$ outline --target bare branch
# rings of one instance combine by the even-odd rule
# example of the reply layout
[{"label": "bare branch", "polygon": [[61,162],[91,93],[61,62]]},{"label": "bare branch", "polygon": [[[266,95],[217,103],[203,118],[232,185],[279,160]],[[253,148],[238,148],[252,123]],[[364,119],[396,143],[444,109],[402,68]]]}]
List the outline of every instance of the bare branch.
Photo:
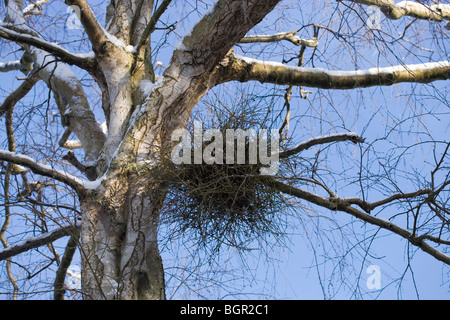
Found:
[{"label": "bare branch", "polygon": [[[164,12],[166,11],[172,0],[163,0],[163,1],[153,14],[145,28],[141,33],[139,38],[135,49],[135,53],[136,57],[142,54],[142,49],[145,48],[145,51],[143,56],[147,67],[147,71],[150,76],[150,80],[154,81],[154,69],[151,60],[151,51],[149,42],[151,34],[153,33],[156,27],[156,24],[161,17]],[[134,72],[137,65],[138,59],[135,59],[131,68],[132,72]],[[134,37],[132,37],[131,41],[134,41]],[[153,2],[150,2],[152,6],[153,6]]]},{"label": "bare branch", "polygon": [[40,79],[34,74],[32,74],[22,82],[20,86],[16,89],[9,95],[8,96],[0,106],[0,117],[8,110],[12,108],[15,104],[27,94]]},{"label": "bare branch", "polygon": [[163,0],[162,2],[150,19],[150,21],[144,30],[142,34],[139,42],[136,49],[137,54],[139,52],[141,47],[142,47],[147,43],[148,39],[148,38],[153,32],[155,30],[156,24],[162,15],[170,4],[172,0]]},{"label": "bare branch", "polygon": [[345,212],[363,221],[368,223],[390,231],[406,239],[411,243],[437,259],[449,265],[450,265],[450,257],[432,247],[423,241],[427,237],[415,236],[409,231],[398,226],[390,221],[370,215],[352,207],[345,199],[335,198],[325,198],[315,194],[286,184],[276,180],[272,180],[272,186],[284,193],[288,194],[333,211],[340,211]]},{"label": "bare branch", "polygon": [[378,207],[383,205],[388,204],[396,200],[405,199],[409,199],[424,195],[429,195],[434,192],[430,189],[421,189],[416,191],[408,193],[398,193],[391,196],[387,198],[374,202],[370,203],[371,202],[364,201],[358,198],[346,198],[345,201],[350,204],[356,204],[361,208],[368,213],[374,209]]},{"label": "bare branch", "polygon": [[[64,49],[58,46],[40,39],[33,31],[28,31],[32,34],[24,34],[1,27],[0,28],[0,35],[5,32],[9,35],[13,35],[14,41],[24,40],[27,44],[26,49],[29,54],[32,58],[38,71],[38,76],[45,81],[54,94],[62,117],[71,131],[75,133],[80,140],[84,148],[87,161],[94,161],[97,157],[106,139],[105,135],[98,124],[92,111],[80,81],[69,67],[63,63],[57,61],[50,52],[57,56],[63,51],[62,59],[70,57],[67,62],[80,63],[79,67],[83,67],[91,72],[97,72],[92,69],[95,62],[95,58],[90,56],[76,55],[69,53]],[[26,23],[22,15],[21,1],[10,1],[8,4],[8,11],[11,12],[9,19],[13,26],[20,25],[21,29],[27,28]],[[43,46],[45,50],[41,49]]]},{"label": "bare branch", "polygon": [[408,82],[427,83],[438,80],[446,80],[450,78],[450,63],[446,61],[409,65],[401,65],[383,68],[379,67],[366,70],[346,71],[336,71],[319,68],[311,68],[291,66],[276,62],[264,61],[248,58],[232,54],[223,61],[223,70],[219,70],[219,83],[235,80],[242,82],[250,81],[254,80],[263,83],[272,83],[282,85],[292,85],[313,87],[327,89],[349,89],[376,86],[389,86],[397,83]]},{"label": "bare branch", "polygon": [[[14,134],[12,129],[13,125],[13,110],[11,107],[7,112],[5,124],[8,137],[8,147],[11,151],[15,150]],[[0,242],[3,244],[4,248],[8,248],[9,244],[5,236],[8,227],[11,221],[11,215],[10,208],[7,204],[4,209],[4,221],[2,226],[0,230]],[[9,191],[10,187],[10,180],[14,165],[12,164],[8,164],[4,180],[4,195],[5,203],[9,203],[10,199]],[[7,273],[9,280],[13,286],[13,299],[16,300],[17,298],[18,287],[17,282],[12,272],[11,267],[11,259],[7,259],[6,265]]]},{"label": "bare branch", "polygon": [[355,133],[350,132],[348,133],[341,133],[324,136],[318,137],[313,138],[306,141],[302,142],[296,146],[287,150],[280,152],[279,157],[282,158],[286,158],[292,155],[296,154],[313,146],[323,144],[334,142],[345,141],[350,141],[354,143],[360,143],[364,142],[364,139],[360,137]]},{"label": "bare branch", "polygon": [[56,273],[54,284],[54,300],[63,300],[65,291],[64,289],[65,277],[72,261],[74,254],[75,254],[79,239],[80,229],[74,231],[70,237],[65,250],[63,257]]},{"label": "bare branch", "polygon": [[0,261],[22,253],[39,247],[45,245],[49,244],[63,237],[79,233],[80,225],[76,224],[67,224],[59,228],[47,233],[41,235],[36,237],[31,237],[26,240],[7,248],[0,251]]}]

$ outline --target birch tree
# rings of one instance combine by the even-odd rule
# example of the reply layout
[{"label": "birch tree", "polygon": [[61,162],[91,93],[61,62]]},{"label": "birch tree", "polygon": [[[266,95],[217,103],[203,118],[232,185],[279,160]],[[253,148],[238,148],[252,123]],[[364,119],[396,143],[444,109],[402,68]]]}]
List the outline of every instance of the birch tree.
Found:
[{"label": "birch tree", "polygon": [[[14,260],[27,253],[48,249],[48,268],[54,269],[53,294],[55,299],[64,299],[66,274],[77,249],[81,258],[81,293],[83,299],[166,299],[166,280],[159,239],[159,231],[171,192],[169,180],[159,175],[176,143],[172,138],[175,131],[188,127],[197,107],[208,104],[208,110],[214,114],[222,108],[220,92],[236,99],[244,94],[254,113],[241,128],[246,129],[264,118],[266,127],[276,128],[281,136],[280,164],[284,169],[271,176],[256,175],[255,184],[268,186],[272,192],[295,206],[289,210],[312,210],[333,220],[336,215],[348,216],[355,221],[395,235],[410,247],[418,249],[445,265],[449,265],[449,138],[437,134],[448,131],[448,107],[446,83],[450,76],[447,45],[450,14],[450,5],[433,1],[318,1],[312,5],[299,1],[261,0],[218,0],[213,2],[193,1],[114,0],[97,3],[78,0],[25,2],[21,0],[5,0],[1,14],[0,35],[2,46],[1,72],[13,73],[20,83],[14,90],[2,92],[0,111],[3,121],[1,160],[3,191],[1,240],[3,245],[0,255],[12,298],[20,298],[22,290],[14,274]],[[426,169],[420,172],[401,162],[409,154],[423,156]],[[67,11],[79,28],[74,38],[69,38]],[[42,119],[45,128],[31,136],[30,130],[36,119]],[[22,103],[31,98],[37,104],[40,96],[46,102],[26,109]],[[396,110],[400,96],[413,114]],[[52,244],[60,238],[68,245],[59,253]],[[372,120],[385,114],[385,127],[376,125],[374,131]],[[442,130],[427,122],[428,115],[439,118]],[[203,240],[220,239],[220,235],[203,232]],[[367,126],[359,125],[358,113],[363,113]],[[57,7],[63,9],[58,20],[51,10]],[[58,121],[49,121],[51,105],[57,106],[52,116]],[[414,123],[417,127],[402,128],[404,123]],[[34,273],[23,266],[31,280]],[[239,193],[238,180],[231,180]],[[360,106],[350,103],[356,96]],[[409,134],[415,135],[415,141],[408,140]],[[377,28],[370,21],[375,16]],[[210,181],[220,186],[222,180]]]}]

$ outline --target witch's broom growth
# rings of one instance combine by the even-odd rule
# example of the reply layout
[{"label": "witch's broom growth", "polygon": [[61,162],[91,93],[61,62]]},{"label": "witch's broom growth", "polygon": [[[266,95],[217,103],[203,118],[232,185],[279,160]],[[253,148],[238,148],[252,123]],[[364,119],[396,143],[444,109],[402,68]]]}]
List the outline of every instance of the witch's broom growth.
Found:
[{"label": "witch's broom growth", "polygon": [[[171,223],[173,233],[180,232],[184,234],[193,231],[191,238],[203,245],[211,245],[217,248],[224,244],[244,249],[254,240],[264,239],[268,236],[281,236],[283,227],[281,223],[284,211],[287,205],[284,197],[276,189],[271,186],[271,182],[274,177],[261,174],[261,168],[268,167],[259,161],[249,163],[250,153],[255,151],[248,136],[245,141],[245,163],[241,164],[237,163],[238,148],[238,143],[234,144],[234,162],[227,161],[227,153],[225,148],[222,153],[223,161],[216,161],[221,163],[215,163],[208,164],[203,160],[199,163],[193,159],[192,153],[189,163],[175,164],[168,159],[160,174],[162,180],[168,184],[168,189],[163,216],[163,221]],[[220,131],[223,137],[222,146],[227,145],[225,140],[227,129],[248,129],[248,125],[245,121],[250,116],[244,112],[239,115],[233,114],[226,118],[220,118]],[[209,144],[202,140],[202,150]],[[190,124],[188,132],[193,133],[194,129]],[[270,141],[266,152],[271,153]]]}]

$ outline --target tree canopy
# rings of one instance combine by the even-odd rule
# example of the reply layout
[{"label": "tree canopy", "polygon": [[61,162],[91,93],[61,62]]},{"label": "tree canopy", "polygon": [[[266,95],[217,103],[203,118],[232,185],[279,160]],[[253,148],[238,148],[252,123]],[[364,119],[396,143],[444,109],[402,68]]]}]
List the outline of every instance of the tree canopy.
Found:
[{"label": "tree canopy", "polygon": [[[403,297],[402,287],[418,299],[422,293],[415,280],[428,272],[415,265],[430,264],[441,269],[442,282],[448,290],[450,161],[448,83],[450,68],[448,48],[450,5],[436,1],[352,0],[337,1],[258,0],[179,1],[175,0],[41,1],[4,0],[0,8],[0,65],[1,167],[0,294],[12,299],[118,299],[308,297],[308,286],[279,293],[276,275],[292,259],[315,275],[315,285],[322,298]],[[236,162],[240,137],[227,140],[233,146],[225,151],[227,132],[264,132],[270,139],[241,139],[245,163]],[[180,141],[194,147],[188,163],[170,161]],[[382,273],[382,287],[366,284],[367,274],[374,270]],[[196,146],[205,151],[199,163],[193,162]],[[270,172],[261,155],[269,156]],[[196,129],[203,136],[196,141]]]}]

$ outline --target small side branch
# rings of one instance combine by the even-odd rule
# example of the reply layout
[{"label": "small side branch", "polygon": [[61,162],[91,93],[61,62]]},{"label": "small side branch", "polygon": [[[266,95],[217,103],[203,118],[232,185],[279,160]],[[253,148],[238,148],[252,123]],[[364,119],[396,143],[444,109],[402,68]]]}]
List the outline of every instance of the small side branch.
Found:
[{"label": "small side branch", "polygon": [[68,154],[63,157],[63,159],[67,161],[71,164],[81,172],[87,176],[89,180],[94,181],[97,177],[95,166],[87,166],[81,163],[76,157],[72,151],[69,151]]},{"label": "small side branch", "polygon": [[383,205],[388,204],[396,200],[409,199],[414,198],[425,195],[430,195],[434,192],[430,189],[421,189],[416,191],[408,193],[398,193],[384,199],[374,202],[370,202],[364,201],[358,198],[346,198],[345,201],[350,204],[354,204],[357,205],[366,212],[369,213],[374,209],[378,207]]},{"label": "small side branch", "polygon": [[65,291],[64,286],[66,273],[71,263],[77,247],[79,239],[80,229],[74,231],[70,238],[68,242],[62,259],[58,269],[56,273],[54,284],[54,300],[63,300]]},{"label": "small side branch", "polygon": [[140,50],[140,48],[144,46],[147,42],[149,37],[153,32],[155,30],[156,24],[159,20],[170,4],[172,0],[163,0],[159,7],[157,8],[143,32],[140,39],[136,49],[137,54]]},{"label": "small side branch", "polygon": [[7,248],[0,251],[0,261],[22,253],[39,247],[45,245],[49,244],[63,237],[80,233],[79,232],[80,228],[78,224],[74,225],[68,224],[52,231],[36,237],[31,237],[26,240]]},{"label": "small side branch", "polygon": [[31,55],[26,52],[25,52],[21,58],[20,60],[12,61],[5,63],[0,63],[0,72],[7,72],[12,71],[19,70],[26,75],[31,71],[33,67],[32,63],[32,59]]}]

